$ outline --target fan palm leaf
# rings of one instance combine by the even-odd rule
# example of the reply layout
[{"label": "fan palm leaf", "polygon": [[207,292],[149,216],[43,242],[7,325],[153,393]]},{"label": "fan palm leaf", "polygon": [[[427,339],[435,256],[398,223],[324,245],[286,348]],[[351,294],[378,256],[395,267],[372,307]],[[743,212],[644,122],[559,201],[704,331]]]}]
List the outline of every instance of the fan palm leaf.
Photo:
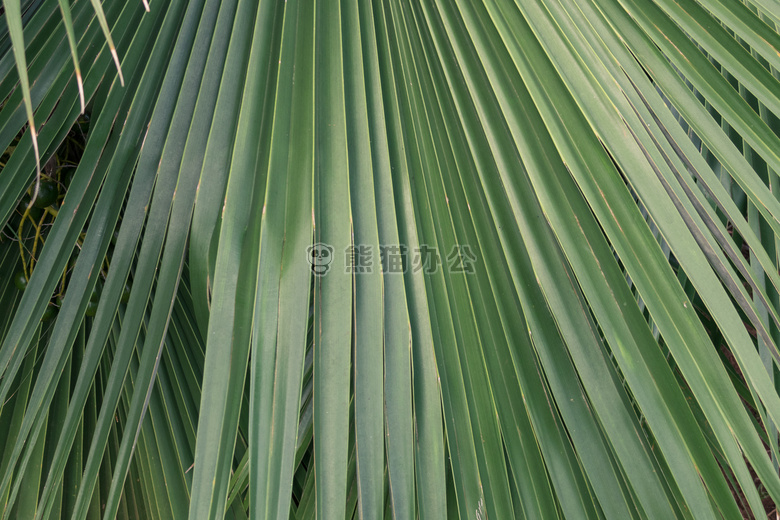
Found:
[{"label": "fan palm leaf", "polygon": [[[780,236],[780,4],[775,0],[488,0],[484,2],[173,0],[134,2],[4,0],[0,36],[0,224],[0,510],[3,518],[473,518],[760,518],[780,500],[778,470],[780,291],[777,241]],[[56,201],[40,203],[53,182]]]}]

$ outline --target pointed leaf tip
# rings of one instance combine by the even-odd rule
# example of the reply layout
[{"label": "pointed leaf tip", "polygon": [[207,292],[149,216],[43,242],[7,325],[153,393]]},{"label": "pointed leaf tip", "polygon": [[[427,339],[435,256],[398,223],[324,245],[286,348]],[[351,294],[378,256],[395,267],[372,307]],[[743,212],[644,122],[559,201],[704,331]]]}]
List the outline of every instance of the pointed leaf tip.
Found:
[{"label": "pointed leaf tip", "polygon": [[111,52],[112,56],[117,68],[117,70],[119,77],[121,86],[124,86],[124,82],[123,75],[121,67],[116,50],[112,45],[111,50]]}]

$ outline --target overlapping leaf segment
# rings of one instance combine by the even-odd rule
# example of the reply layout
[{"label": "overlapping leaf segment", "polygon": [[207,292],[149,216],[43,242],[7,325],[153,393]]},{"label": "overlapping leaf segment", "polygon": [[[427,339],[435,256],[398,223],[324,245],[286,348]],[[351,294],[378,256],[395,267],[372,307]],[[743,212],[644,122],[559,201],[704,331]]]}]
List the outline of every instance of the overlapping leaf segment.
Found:
[{"label": "overlapping leaf segment", "polygon": [[[0,151],[0,224],[21,219],[48,165],[84,110],[91,115],[89,134],[70,183],[57,188],[56,211],[46,213],[45,239],[26,249],[22,232],[0,241],[0,502],[3,518],[445,518],[738,518],[751,512],[759,518],[780,499],[778,472],[778,398],[780,184],[780,5],[777,0],[615,0],[357,1],[153,0],[148,14],[140,3],[106,0],[96,17],[94,1],[5,0],[0,42]],[[344,253],[388,249],[438,252],[439,263],[423,269],[407,258],[392,273],[383,257],[358,272],[344,268]],[[467,250],[471,270],[451,269],[441,256]],[[334,255],[328,268],[313,272],[313,245]],[[42,322],[53,302],[57,318]]]}]

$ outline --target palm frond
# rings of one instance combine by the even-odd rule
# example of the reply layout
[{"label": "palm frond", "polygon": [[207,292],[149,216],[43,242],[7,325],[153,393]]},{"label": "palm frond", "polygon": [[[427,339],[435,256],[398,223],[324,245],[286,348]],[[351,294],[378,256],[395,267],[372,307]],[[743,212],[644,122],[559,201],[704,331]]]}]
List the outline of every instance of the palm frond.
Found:
[{"label": "palm frond", "polygon": [[[0,50],[0,366],[0,501],[3,518],[596,518],[761,518],[780,501],[779,459],[780,277],[777,240],[780,235],[780,6],[776,0],[489,0],[481,2],[192,0],[26,2],[3,0]],[[44,204],[42,186],[54,191],[53,203]]]}]

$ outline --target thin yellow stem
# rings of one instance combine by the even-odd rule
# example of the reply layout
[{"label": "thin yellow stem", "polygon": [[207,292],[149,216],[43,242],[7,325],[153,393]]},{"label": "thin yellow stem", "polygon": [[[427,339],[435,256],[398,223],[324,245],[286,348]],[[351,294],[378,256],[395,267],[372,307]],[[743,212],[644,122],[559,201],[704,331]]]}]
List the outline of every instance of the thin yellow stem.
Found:
[{"label": "thin yellow stem", "polygon": [[24,249],[23,228],[25,220],[29,217],[30,210],[32,205],[32,201],[26,208],[22,216],[19,226],[18,232],[18,236],[20,251],[20,255],[22,263],[22,270],[24,274],[26,279],[29,280],[29,275],[27,271],[27,267],[25,259]]},{"label": "thin yellow stem", "polygon": [[34,239],[30,261],[30,275],[31,275],[35,261],[37,246],[39,239],[43,244],[43,239],[41,235],[41,228],[46,217],[46,212],[44,212],[40,219],[39,223],[37,225],[31,218],[31,221],[36,230]]}]

